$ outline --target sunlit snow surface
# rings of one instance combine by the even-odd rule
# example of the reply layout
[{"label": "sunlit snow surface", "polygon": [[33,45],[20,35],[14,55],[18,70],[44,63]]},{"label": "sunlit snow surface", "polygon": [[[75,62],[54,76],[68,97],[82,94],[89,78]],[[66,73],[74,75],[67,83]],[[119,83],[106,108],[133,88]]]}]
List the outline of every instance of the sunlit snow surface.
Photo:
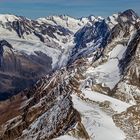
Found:
[{"label": "sunlit snow surface", "polygon": [[109,56],[108,61],[97,67],[96,68],[90,67],[89,68],[87,71],[87,75],[89,75],[89,77],[94,77],[92,78],[96,79],[96,83],[100,83],[104,84],[111,89],[118,83],[121,77],[120,73],[119,64],[119,60],[122,58],[125,51],[127,47],[122,45],[118,45],[110,52]]},{"label": "sunlit snow surface", "polygon": [[131,105],[126,103],[119,100],[105,95],[95,92],[88,90],[84,90],[82,91],[83,93],[85,98],[87,98],[94,101],[104,102],[105,101],[109,101],[111,104],[110,105],[112,109],[118,113],[125,111],[127,108],[131,106]]},{"label": "sunlit snow surface", "polygon": [[[72,99],[74,104],[74,108],[76,108],[80,113],[82,118],[82,122],[87,131],[89,135],[91,140],[124,140],[125,138],[125,134],[116,126],[115,125],[110,114],[107,113],[103,110],[97,105],[95,104],[91,104],[86,102],[82,100],[78,97],[74,95],[72,95]],[[119,100],[117,103],[117,99],[114,103],[114,99],[103,96],[97,93],[89,92],[87,92],[86,95],[90,99],[96,101],[110,100],[113,104],[115,110],[118,105],[118,108],[120,108],[120,110],[125,110],[128,105],[125,104],[120,102]]]}]

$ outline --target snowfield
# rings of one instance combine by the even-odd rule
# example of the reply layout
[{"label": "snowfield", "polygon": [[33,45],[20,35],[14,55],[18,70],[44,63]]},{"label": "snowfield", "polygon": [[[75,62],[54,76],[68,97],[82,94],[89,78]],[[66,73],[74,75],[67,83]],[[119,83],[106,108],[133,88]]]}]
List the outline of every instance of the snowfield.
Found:
[{"label": "snowfield", "polygon": [[119,66],[119,59],[120,61],[123,57],[123,53],[124,54],[127,47],[119,44],[120,45],[115,46],[111,52],[110,52],[108,57],[109,57],[107,62],[103,63],[103,64],[96,67],[97,68],[89,67],[86,72],[87,76],[92,77],[96,79],[96,83],[101,83],[105,85],[105,86],[111,88],[109,89],[113,89],[115,85],[119,82],[121,78]]},{"label": "snowfield", "polygon": [[[78,110],[81,115],[82,119],[82,123],[84,126],[86,130],[89,135],[91,140],[123,140],[125,139],[125,135],[115,124],[112,119],[111,114],[107,113],[96,104],[92,104],[82,100],[78,97],[76,95],[72,95],[72,99],[74,106],[74,108]],[[109,101],[114,104],[111,106],[118,111],[122,111],[126,109],[129,105],[114,99],[110,98],[98,93],[94,93],[90,91],[84,91],[85,93],[85,99],[88,98],[91,100],[96,101],[101,101],[99,102],[105,101]]]},{"label": "snowfield", "polygon": [[95,101],[97,101],[101,102],[108,101],[111,103],[110,105],[112,109],[118,113],[120,113],[126,110],[126,109],[132,105],[133,104],[130,104],[126,103],[114,98],[104,95],[100,93],[94,92],[90,90],[84,90],[82,91],[85,98]]}]

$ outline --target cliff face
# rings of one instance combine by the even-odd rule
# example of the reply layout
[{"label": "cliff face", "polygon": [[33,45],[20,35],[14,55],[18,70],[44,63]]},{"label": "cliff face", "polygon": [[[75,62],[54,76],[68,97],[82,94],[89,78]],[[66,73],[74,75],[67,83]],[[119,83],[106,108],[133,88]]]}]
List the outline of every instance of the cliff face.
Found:
[{"label": "cliff face", "polygon": [[0,90],[1,88],[0,95],[0,100],[2,100],[6,99],[15,94],[16,94],[22,90],[33,85],[36,81],[46,73],[46,74],[51,72],[52,70],[52,65],[51,67],[52,59],[45,54],[39,52],[33,55],[27,55],[15,52],[13,49],[7,48],[4,46],[5,47],[1,47],[2,54],[1,55],[0,62],[1,60],[0,73],[0,78],[1,76],[0,85]]},{"label": "cliff face", "polygon": [[121,73],[124,75],[120,82],[118,84],[115,88],[114,90],[116,90],[115,96],[120,96],[120,99],[125,100],[127,102],[132,101],[139,103],[139,95],[140,91],[139,86],[140,81],[138,80],[140,79],[139,76],[139,52],[140,42],[140,38],[139,29],[136,33],[135,32],[131,41],[130,41],[126,50],[126,52],[123,58],[120,62]]},{"label": "cliff face", "polygon": [[[16,96],[5,104],[1,103],[1,108],[5,108],[6,110],[6,106],[10,106],[10,107],[6,112],[3,112],[3,114],[1,118],[2,119],[1,123],[10,119],[14,116],[15,118],[9,121],[3,126],[1,126],[1,139],[10,140],[20,137],[19,139],[28,139],[35,138],[46,139],[50,139],[59,136],[61,133],[61,135],[70,129],[76,122],[80,121],[79,113],[73,108],[72,104],[71,97],[70,98],[71,91],[70,87],[67,86],[64,79],[63,78],[63,73],[62,75],[61,72],[55,74],[51,77],[40,80],[32,89],[25,91],[21,93],[16,97]],[[12,114],[11,109],[14,108],[16,113]],[[16,109],[15,107],[11,107],[14,103],[16,107]],[[20,103],[17,101],[21,101]],[[7,116],[7,118],[4,117]],[[23,132],[24,129],[24,134]]]}]

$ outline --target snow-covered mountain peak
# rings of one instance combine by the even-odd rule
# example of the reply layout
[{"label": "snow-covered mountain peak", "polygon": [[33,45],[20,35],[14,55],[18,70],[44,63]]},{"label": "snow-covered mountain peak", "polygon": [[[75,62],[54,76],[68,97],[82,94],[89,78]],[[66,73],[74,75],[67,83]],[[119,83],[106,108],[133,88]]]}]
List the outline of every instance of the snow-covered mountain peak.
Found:
[{"label": "snow-covered mountain peak", "polygon": [[58,25],[63,23],[63,25],[65,21],[66,22],[70,21],[68,22],[73,21],[73,22],[77,21],[77,19],[66,15],[57,15],[59,16],[56,15],[52,16],[51,16],[40,18],[37,19],[38,22],[43,23],[41,22],[47,23],[47,21],[49,25],[49,21],[50,22],[54,24],[58,24]]},{"label": "snow-covered mountain peak", "polygon": [[87,18],[90,19],[92,21],[94,21],[96,17],[93,15],[91,15]]},{"label": "snow-covered mountain peak", "polygon": [[131,22],[132,23],[133,22],[134,24],[139,17],[132,9],[129,9],[121,13],[119,13],[119,19],[117,20],[120,20],[125,23],[126,22]]},{"label": "snow-covered mountain peak", "polygon": [[136,12],[131,9],[129,9],[125,11],[120,14],[121,16],[125,16],[129,17],[127,18],[132,17],[133,21],[134,20],[138,18],[140,17],[136,14]]},{"label": "snow-covered mountain peak", "polygon": [[89,24],[91,25],[98,21],[100,21],[104,19],[105,18],[103,18],[99,16],[97,17],[93,15],[91,15],[87,17],[83,17],[79,19],[83,24],[84,22],[84,25]]},{"label": "snow-covered mountain peak", "polygon": [[92,15],[88,17],[76,18],[71,17],[66,15],[62,15],[58,16],[51,16],[44,18],[40,18],[36,20],[41,24],[45,24],[43,23],[48,24],[55,25],[59,25],[70,30],[71,31],[75,33],[76,32],[87,24],[92,24],[97,21],[103,19],[100,17],[96,17]]},{"label": "snow-covered mountain peak", "polygon": [[106,21],[110,27],[111,28],[115,27],[113,26],[119,23],[118,22],[117,20],[119,15],[118,14],[114,14],[111,16],[107,17]]},{"label": "snow-covered mountain peak", "polygon": [[94,21],[96,17],[93,15],[91,15],[87,17],[83,17],[79,18],[79,20],[83,21],[87,21],[85,22],[90,21]]},{"label": "snow-covered mountain peak", "polygon": [[36,20],[41,24],[45,24],[44,23],[46,24],[57,25],[61,26],[65,28],[67,28],[73,32],[75,32],[81,28],[81,26],[84,26],[84,23],[81,23],[80,20],[73,18],[69,16],[63,15],[59,16],[51,16],[44,18],[40,18]]},{"label": "snow-covered mountain peak", "polygon": [[138,22],[139,20],[139,16],[131,9],[129,9],[123,12],[120,12],[116,14],[114,14],[111,16],[107,17],[106,22],[110,27],[112,29],[115,25],[119,24],[128,23],[129,24],[130,23],[134,24]]},{"label": "snow-covered mountain peak", "polygon": [[18,18],[20,17],[14,16],[16,15],[4,14],[0,14],[0,22],[6,23],[7,22],[12,22],[20,19]]}]

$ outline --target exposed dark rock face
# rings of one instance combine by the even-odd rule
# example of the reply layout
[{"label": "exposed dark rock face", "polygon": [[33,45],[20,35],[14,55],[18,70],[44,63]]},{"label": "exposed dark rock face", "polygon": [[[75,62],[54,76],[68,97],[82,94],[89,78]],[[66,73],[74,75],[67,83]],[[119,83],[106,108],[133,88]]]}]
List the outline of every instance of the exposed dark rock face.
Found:
[{"label": "exposed dark rock face", "polygon": [[133,38],[129,43],[123,59],[120,60],[120,68],[122,75],[126,70],[124,69],[129,67],[127,66],[131,63],[130,62],[134,61],[132,60],[136,58],[133,57],[135,57],[136,51],[138,48],[138,46],[140,42],[140,30],[137,30],[137,31],[133,37]]},{"label": "exposed dark rock face", "polygon": [[129,9],[123,12],[119,15],[119,18],[122,18],[126,17],[130,23],[131,22],[134,21],[140,17],[131,9]]},{"label": "exposed dark rock face", "polygon": [[129,43],[123,58],[124,59],[120,60],[120,64],[119,64],[121,75],[122,73],[123,77],[116,87],[114,89],[114,94],[113,96],[117,98],[118,97],[122,100],[127,102],[134,101],[137,103],[140,103],[140,72],[139,74],[140,68],[139,61],[140,61],[139,57],[140,47],[140,30],[137,30],[136,33],[135,32],[132,39]]},{"label": "exposed dark rock face", "polygon": [[132,140],[130,139],[139,140],[140,138],[139,130],[140,126],[140,118],[139,120],[140,112],[140,105],[136,105],[134,106],[133,106],[129,108],[124,112],[123,112],[120,114],[115,115],[114,114],[113,119],[117,126],[121,128],[127,135],[127,139],[130,140],[128,139]]},{"label": "exposed dark rock face", "polygon": [[[95,24],[93,25],[88,25],[84,27],[75,34],[75,39],[76,45],[74,49],[72,51],[72,55],[70,60],[69,63],[71,63],[76,59],[80,58],[84,56],[87,56],[91,54],[96,51],[97,47],[98,49],[102,49],[107,45],[107,41],[110,33],[109,30],[109,28],[105,21],[106,20],[102,20],[102,21],[95,22]],[[100,57],[101,51],[98,55],[97,53],[97,57]],[[87,46],[88,42],[90,44],[91,42],[91,45]]]},{"label": "exposed dark rock face", "polygon": [[[45,74],[50,73],[52,70],[52,65],[51,67],[52,61],[52,59],[45,54],[44,54],[41,52],[36,52],[36,54],[34,55],[17,54],[13,49],[12,45],[7,42],[8,41],[2,40],[0,43],[1,47],[0,48],[0,78],[0,90],[1,88],[0,95],[0,100],[3,100],[8,98],[11,96],[16,94],[22,90],[35,84],[35,82]],[[6,45],[8,49],[4,49],[6,48]]]},{"label": "exposed dark rock face", "polygon": [[[12,104],[15,102],[16,104],[16,101],[21,100],[21,103],[16,106],[17,109],[19,113],[15,117],[13,120],[5,124],[5,126],[1,127],[0,132],[1,130],[0,136],[1,140],[13,140],[19,137],[19,139],[32,139],[32,138],[37,136],[37,138],[42,139],[51,139],[59,136],[65,133],[75,125],[76,123],[81,121],[80,118],[79,113],[73,108],[71,99],[70,95],[72,91],[72,88],[70,84],[66,83],[65,75],[65,71],[62,72],[60,71],[48,78],[45,78],[39,81],[38,82],[34,87],[29,90],[27,90],[14,97],[11,101],[6,104],[8,105]],[[6,113],[5,111],[5,117],[7,113],[11,113],[9,109]],[[23,130],[28,130],[27,133],[23,133],[22,134]],[[1,117],[1,119],[5,119],[3,118]],[[12,116],[8,116],[11,117],[12,119]]]},{"label": "exposed dark rock face", "polygon": [[40,24],[36,21],[32,20],[29,20],[23,17],[19,17],[19,20],[16,20],[11,23],[12,22],[7,23],[7,26],[14,30],[20,38],[24,38],[25,35],[28,35],[33,34],[39,38],[41,40],[39,41],[45,42],[45,37],[42,36],[44,35],[48,35],[49,37],[57,39],[56,35],[53,33],[58,33],[60,35],[65,36],[71,34],[71,32],[67,29],[66,29],[61,26],[56,26],[48,24]]},{"label": "exposed dark rock face", "polygon": [[11,44],[10,44],[5,40],[1,40],[0,43],[0,69],[2,67],[3,59],[4,48],[2,47],[6,46],[11,49],[13,48]]},{"label": "exposed dark rock face", "polygon": [[103,39],[104,41],[109,34],[109,28],[104,19],[103,21],[95,22],[95,24],[90,26],[91,25],[83,27],[82,29],[75,34],[75,42],[77,43],[76,46],[76,47],[80,49],[81,48],[86,47],[86,43],[88,43],[92,41],[96,42],[95,43],[95,47],[99,42],[99,41],[103,43]]},{"label": "exposed dark rock face", "polygon": [[121,22],[119,23],[113,27],[113,29],[111,31],[108,41],[108,43],[110,43],[114,40],[112,39],[117,39],[119,37],[124,37],[124,38],[129,36],[130,34],[130,26],[133,24],[129,23],[125,23]]}]

